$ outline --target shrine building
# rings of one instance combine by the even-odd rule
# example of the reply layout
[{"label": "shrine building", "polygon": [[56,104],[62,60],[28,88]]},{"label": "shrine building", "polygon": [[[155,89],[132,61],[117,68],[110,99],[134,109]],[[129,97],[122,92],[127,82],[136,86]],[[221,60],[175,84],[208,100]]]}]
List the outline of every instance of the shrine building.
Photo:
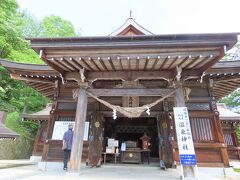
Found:
[{"label": "shrine building", "polygon": [[[229,167],[228,145],[224,139],[224,131],[231,132],[234,124],[227,131],[227,125],[223,131],[216,102],[239,87],[240,81],[240,61],[226,61],[222,60],[226,52],[237,43],[237,33],[189,34],[178,34],[162,35],[154,34],[138,24],[131,16],[122,26],[108,36],[88,37],[44,38],[30,38],[31,47],[38,53],[45,64],[43,65],[18,63],[1,60],[1,64],[9,70],[12,78],[23,81],[53,101],[46,111],[39,114],[24,115],[24,119],[34,120],[36,116],[40,125],[36,138],[33,156],[41,156],[41,162],[62,162],[63,158],[62,145],[62,134],[69,123],[74,124],[74,136],[70,162],[70,171],[79,172],[82,161],[91,166],[99,166],[105,163],[136,163],[140,165],[144,163],[154,164],[168,168],[175,167],[179,162],[179,154],[174,122],[173,107],[187,107],[198,166]],[[236,158],[240,155],[238,144],[232,152]]]}]

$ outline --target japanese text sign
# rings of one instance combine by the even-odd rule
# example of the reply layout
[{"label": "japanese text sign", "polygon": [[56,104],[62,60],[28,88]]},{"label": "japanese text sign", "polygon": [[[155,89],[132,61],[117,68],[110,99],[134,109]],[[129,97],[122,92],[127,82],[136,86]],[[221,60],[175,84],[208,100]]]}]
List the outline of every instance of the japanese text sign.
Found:
[{"label": "japanese text sign", "polygon": [[184,165],[194,165],[196,164],[196,160],[193,142],[190,124],[189,119],[188,112],[186,107],[175,107],[173,108],[174,114],[175,123],[177,138],[179,151],[180,159],[180,163]]}]

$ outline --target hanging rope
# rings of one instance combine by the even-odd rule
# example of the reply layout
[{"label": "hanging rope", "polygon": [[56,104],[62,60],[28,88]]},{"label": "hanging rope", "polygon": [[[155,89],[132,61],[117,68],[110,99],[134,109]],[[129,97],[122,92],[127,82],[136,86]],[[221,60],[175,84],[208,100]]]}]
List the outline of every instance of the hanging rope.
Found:
[{"label": "hanging rope", "polygon": [[[153,102],[154,103],[144,105],[140,107],[123,107],[116,105],[111,104],[108,102],[99,98],[86,90],[86,92],[89,96],[93,98],[99,102],[103,104],[109,108],[113,110],[115,109],[119,112],[127,117],[132,118],[140,117],[141,114],[145,111],[150,110],[148,109],[156,105],[160,102],[169,97],[173,94],[174,94],[176,90],[174,90],[167,95]],[[73,90],[73,97],[74,99],[77,98],[78,94],[78,89],[74,89],[76,90]]]}]

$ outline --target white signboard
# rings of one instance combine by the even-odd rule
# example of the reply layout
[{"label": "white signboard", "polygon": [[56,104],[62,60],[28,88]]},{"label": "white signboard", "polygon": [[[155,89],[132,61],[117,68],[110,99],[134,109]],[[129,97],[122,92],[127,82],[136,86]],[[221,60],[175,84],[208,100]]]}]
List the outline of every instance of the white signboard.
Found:
[{"label": "white signboard", "polygon": [[115,140],[111,138],[109,138],[108,141],[108,147],[114,147]]},{"label": "white signboard", "polygon": [[[71,124],[73,125],[73,128],[74,130],[75,122],[71,121],[55,121],[54,126],[52,137],[53,140],[62,140],[64,134],[68,129],[68,125]],[[87,141],[88,139],[89,123],[90,122],[85,122],[84,138],[84,141]]]},{"label": "white signboard", "polygon": [[188,111],[186,107],[175,107],[173,108],[174,114],[175,124],[177,137],[179,152],[180,159],[180,163],[183,165],[196,165],[196,160],[193,142],[190,124],[189,120]]}]

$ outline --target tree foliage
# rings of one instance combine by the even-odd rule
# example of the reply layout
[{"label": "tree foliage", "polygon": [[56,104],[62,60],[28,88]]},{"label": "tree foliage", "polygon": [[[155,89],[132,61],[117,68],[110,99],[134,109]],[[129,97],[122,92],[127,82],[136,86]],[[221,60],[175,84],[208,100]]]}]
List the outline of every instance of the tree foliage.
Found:
[{"label": "tree foliage", "polygon": [[18,6],[15,0],[0,0],[0,57],[4,58],[8,57],[11,52],[13,49],[18,50],[25,49],[27,46],[26,39],[22,38],[22,34],[18,25],[19,20],[18,22],[19,16],[17,11],[18,7]]},{"label": "tree foliage", "polygon": [[[75,30],[71,22],[64,20],[57,16],[53,16],[46,17],[41,21],[40,21],[27,11],[19,10],[16,0],[0,0],[0,59],[6,59],[21,63],[27,63],[38,64],[43,63],[38,54],[31,49],[29,42],[24,38],[45,37],[59,37],[76,36]],[[0,65],[0,110],[4,110],[9,113],[5,124],[10,128],[21,134],[25,138],[32,140],[36,131],[37,125],[33,123],[21,122],[21,112],[31,113],[38,111],[44,108],[49,101],[48,99],[24,83],[10,78],[8,71]]]},{"label": "tree foliage", "polygon": [[236,90],[227,96],[221,99],[220,101],[221,103],[225,103],[229,109],[230,109],[238,113],[240,113],[240,89],[238,89]]},{"label": "tree foliage", "polygon": [[62,19],[58,16],[56,16],[52,15],[44,18],[41,23],[42,31],[40,36],[43,37],[71,37],[76,36],[76,34],[73,26],[71,22]]},{"label": "tree foliage", "polygon": [[24,37],[28,38],[43,37],[70,37],[77,36],[77,34],[75,31],[73,24],[69,21],[65,20],[58,16],[53,15],[45,17],[40,21],[34,16],[29,12],[26,10],[24,10],[20,12],[22,18],[20,22],[20,25],[22,33],[23,33]]}]

